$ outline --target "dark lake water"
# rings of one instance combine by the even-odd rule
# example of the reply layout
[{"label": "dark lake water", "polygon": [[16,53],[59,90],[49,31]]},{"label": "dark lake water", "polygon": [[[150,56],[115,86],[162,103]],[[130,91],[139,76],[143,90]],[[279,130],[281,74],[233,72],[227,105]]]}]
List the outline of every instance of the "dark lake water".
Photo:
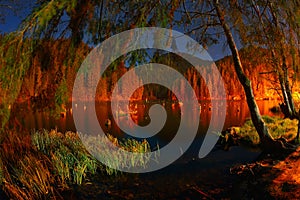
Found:
[{"label": "dark lake water", "polygon": [[[89,126],[91,122],[89,119],[90,113],[90,103],[85,103],[84,106],[80,106],[72,108],[71,104],[67,105],[66,113],[62,116],[58,118],[53,118],[49,112],[32,112],[20,113],[20,120],[27,129],[56,129],[63,132],[68,131],[76,131],[73,119],[73,109],[82,109],[82,122],[85,126]],[[164,102],[154,101],[149,103],[141,102],[137,102],[133,104],[133,110],[137,112],[131,115],[133,121],[142,126],[148,124],[150,121],[147,113],[150,107],[155,103],[159,103],[165,106],[168,116],[166,124],[163,129],[164,135],[169,135],[176,131],[178,127],[177,125],[180,120],[180,106],[171,102]],[[233,126],[241,126],[250,116],[246,101],[227,101],[226,118],[224,126],[224,129]],[[112,134],[120,137],[124,134],[116,125],[112,119],[112,112],[111,114],[110,102],[98,102],[96,105],[96,109],[98,120],[103,130],[106,130]],[[200,114],[199,135],[203,134],[207,128],[210,121],[211,113],[211,106],[210,101],[200,101],[201,109]],[[271,116],[276,115],[269,110],[274,106],[278,106],[279,101],[257,101],[261,114]],[[105,125],[107,118],[112,120],[112,126],[108,129]],[[191,110],[191,116],[196,115],[200,112],[197,110]],[[120,120],[125,120],[129,115],[119,117]]]},{"label": "dark lake water", "polygon": [[[149,108],[155,103],[159,103],[164,106],[167,113],[167,118],[166,123],[162,130],[156,135],[148,139],[147,139],[152,147],[156,147],[157,143],[161,147],[169,143],[176,134],[179,126],[181,114],[180,111],[180,106],[171,102],[160,101],[152,102],[134,102],[131,106],[135,114],[120,116],[117,120],[127,120],[128,117],[132,117],[133,121],[142,126],[146,125],[150,122],[148,114]],[[49,112],[28,112],[20,117],[20,121],[24,124],[25,127],[31,130],[46,129],[56,129],[63,132],[68,131],[76,131],[73,119],[73,109],[82,109],[83,113],[80,119],[84,126],[89,127],[91,122],[89,118],[90,114],[90,103],[84,103],[72,108],[71,104],[67,105],[66,113],[62,116],[58,118],[52,118]],[[199,127],[197,135],[193,143],[185,155],[184,160],[194,159],[197,155],[202,142],[202,140],[207,131],[211,115],[211,105],[210,101],[200,101],[201,106]],[[227,101],[226,118],[224,126],[224,129],[233,126],[241,126],[250,116],[246,101]],[[110,102],[98,102],[96,105],[96,109],[98,120],[103,130],[119,138],[128,137],[116,124],[112,117]],[[280,103],[277,101],[257,101],[259,108],[262,115],[275,115],[269,110],[274,106],[276,106]],[[253,149],[246,149],[242,147],[239,149],[235,150],[235,156],[231,156],[227,154],[228,159],[236,160],[243,154],[242,158],[248,158],[244,155],[250,155]],[[199,110],[191,110],[191,116],[199,115]],[[106,119],[110,119],[112,122],[110,127],[105,126]],[[223,159],[222,155],[216,155],[217,159]]]}]

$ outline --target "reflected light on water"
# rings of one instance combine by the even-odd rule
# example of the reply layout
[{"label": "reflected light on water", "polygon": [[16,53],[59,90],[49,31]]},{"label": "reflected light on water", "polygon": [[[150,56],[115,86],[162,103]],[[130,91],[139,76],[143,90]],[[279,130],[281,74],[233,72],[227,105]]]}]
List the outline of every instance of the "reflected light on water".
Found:
[{"label": "reflected light on water", "polygon": [[[159,103],[163,105],[168,114],[168,121],[166,131],[174,131],[174,124],[179,123],[181,114],[180,107],[180,102],[169,102],[165,101],[161,102],[131,102],[129,106],[129,113],[119,113],[118,120],[127,120],[128,117],[132,117],[133,121],[143,127],[151,122],[147,113],[153,103]],[[58,119],[51,117],[49,112],[34,112],[36,113],[29,112],[24,116],[20,116],[20,121],[23,121],[24,128],[31,129],[40,129],[44,128],[48,129],[52,129],[56,128],[61,131],[69,131],[67,130],[75,131],[74,122],[72,116],[72,109],[68,104],[64,116]],[[224,128],[225,129],[231,126],[241,126],[250,116],[246,101],[228,101],[226,117]],[[118,134],[122,135],[122,133],[115,124],[113,119],[109,102],[98,102],[96,105],[96,110],[99,123],[104,130],[108,128],[104,125],[107,119],[112,121],[110,130],[106,130],[114,133],[112,134]],[[199,132],[208,128],[211,116],[211,105],[210,101],[200,101],[199,108],[195,108],[191,109],[191,113],[189,115],[191,122],[200,112],[200,125]],[[269,110],[274,106],[278,106],[279,102],[277,101],[257,101],[260,111],[262,115],[269,115],[271,116],[276,115]],[[82,108],[76,105],[73,109],[81,109],[85,110],[84,114],[81,121],[85,126],[89,126],[89,104],[85,103]]]}]

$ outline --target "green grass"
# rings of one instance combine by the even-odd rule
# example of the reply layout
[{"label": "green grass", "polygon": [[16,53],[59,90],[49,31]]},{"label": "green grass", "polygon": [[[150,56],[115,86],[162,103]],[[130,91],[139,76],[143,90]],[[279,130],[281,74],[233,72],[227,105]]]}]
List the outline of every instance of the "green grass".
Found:
[{"label": "green grass", "polygon": [[[282,137],[288,140],[289,141],[295,138],[297,133],[297,128],[298,122],[297,120],[283,119],[279,117],[275,117],[263,116],[263,118],[265,122],[268,127],[270,133],[273,137],[275,139]],[[250,119],[246,121],[242,127],[239,128],[238,127],[236,131],[243,141],[254,145],[258,145],[260,142],[258,134],[255,129],[251,120]]]},{"label": "green grass", "polygon": [[70,132],[63,134],[54,130],[49,132],[46,130],[34,132],[31,137],[33,146],[39,151],[45,154],[51,161],[53,165],[55,173],[58,175],[61,181],[64,185],[73,184],[82,184],[83,179],[88,173],[93,174],[95,173],[98,166],[97,161],[89,154],[81,143],[79,138],[77,134]]},{"label": "green grass", "polygon": [[[34,132],[30,135],[21,133],[19,134],[12,131],[5,131],[1,132],[3,138],[1,143],[0,154],[0,186],[10,199],[52,199],[58,197],[60,192],[73,186],[82,184],[87,176],[94,174],[99,172],[104,175],[119,174],[117,170],[105,166],[89,154],[83,145],[77,133],[67,132],[64,134],[51,129],[51,131],[43,130]],[[109,140],[120,147],[129,151],[138,152],[147,152],[151,150],[147,140],[140,142],[131,139],[120,141],[109,135]],[[130,161],[136,166],[145,166],[148,160],[143,157],[136,157]],[[129,164],[120,162],[118,160],[110,158],[115,166]],[[101,143],[105,141],[103,138],[98,136],[97,142]],[[89,137],[89,140],[95,142],[95,138]],[[120,157],[115,158],[120,159]]]},{"label": "green grass", "polygon": [[[107,174],[113,174],[118,173],[117,169],[121,169],[133,167],[146,167],[147,163],[149,162],[150,158],[147,154],[143,154],[151,151],[149,143],[145,140],[139,141],[132,139],[127,139],[120,141],[110,135],[107,136],[109,140],[105,140],[102,136],[99,135],[95,136],[91,136],[83,134],[81,136],[87,145],[87,147],[98,159],[106,162],[108,166],[104,167]],[[131,152],[135,152],[134,156],[129,156],[123,153],[123,150]],[[116,151],[112,151],[109,147],[115,146],[120,147]]]}]

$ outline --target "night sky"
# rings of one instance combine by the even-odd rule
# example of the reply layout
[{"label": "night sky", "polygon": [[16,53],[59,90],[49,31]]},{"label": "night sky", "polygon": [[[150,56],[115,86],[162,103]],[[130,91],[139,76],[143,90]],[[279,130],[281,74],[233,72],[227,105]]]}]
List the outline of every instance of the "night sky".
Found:
[{"label": "night sky", "polygon": [[[6,8],[0,10],[0,15],[4,15],[4,22],[0,23],[0,34],[12,32],[17,30],[20,24],[25,17],[29,14],[32,7],[32,2],[30,1],[24,1],[22,6],[18,6],[23,8],[22,9],[18,9],[17,13],[15,13],[11,10]],[[215,61],[220,59],[231,54],[227,44],[225,44],[225,37],[221,38],[222,42],[219,43],[211,46],[207,49],[209,53],[211,56]],[[240,46],[239,44],[237,41],[237,45]]]}]

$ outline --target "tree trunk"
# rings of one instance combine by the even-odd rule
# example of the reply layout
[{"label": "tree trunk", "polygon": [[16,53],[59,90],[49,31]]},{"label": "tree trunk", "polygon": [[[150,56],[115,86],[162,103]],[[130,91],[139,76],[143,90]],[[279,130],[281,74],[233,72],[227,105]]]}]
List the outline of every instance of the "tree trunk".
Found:
[{"label": "tree trunk", "polygon": [[[300,128],[300,121],[298,118],[298,129],[296,139],[297,144],[299,142]],[[300,109],[299,112],[300,114]],[[300,117],[299,116],[299,118],[300,118]]]},{"label": "tree trunk", "polygon": [[285,118],[289,118],[292,114],[292,111],[290,105],[286,88],[286,85],[282,76],[279,71],[278,75],[281,89],[283,97],[284,103],[280,104],[280,106],[281,110],[284,115]]},{"label": "tree trunk", "polygon": [[231,51],[234,63],[234,67],[239,80],[242,85],[246,95],[247,102],[251,116],[252,121],[259,135],[260,139],[262,145],[269,143],[268,144],[274,141],[272,136],[269,133],[268,129],[263,120],[260,114],[253,92],[251,85],[251,81],[248,79],[243,70],[242,64],[240,60],[239,54],[233,37],[229,27],[225,20],[225,17],[223,12],[220,7],[219,2],[218,0],[214,0],[213,3],[217,13],[217,15],[224,31]]},{"label": "tree trunk", "polygon": [[284,98],[285,105],[281,106],[283,107],[282,112],[284,113],[285,117],[291,119],[291,120],[296,119],[298,120],[298,129],[295,141],[297,143],[299,142],[300,128],[300,109],[297,113],[292,95],[289,79],[288,74],[288,68],[286,64],[286,59],[284,55],[282,57],[283,64],[282,62],[283,77],[284,76],[280,81],[280,85],[282,85],[283,83],[282,91]]},{"label": "tree trunk", "polygon": [[291,116],[292,118],[296,118],[296,111],[294,103],[292,96],[291,89],[289,81],[288,73],[288,69],[286,65],[285,57],[283,57],[283,66],[282,66],[284,73],[284,80],[286,92],[287,94],[288,102],[290,106],[291,112]]}]

